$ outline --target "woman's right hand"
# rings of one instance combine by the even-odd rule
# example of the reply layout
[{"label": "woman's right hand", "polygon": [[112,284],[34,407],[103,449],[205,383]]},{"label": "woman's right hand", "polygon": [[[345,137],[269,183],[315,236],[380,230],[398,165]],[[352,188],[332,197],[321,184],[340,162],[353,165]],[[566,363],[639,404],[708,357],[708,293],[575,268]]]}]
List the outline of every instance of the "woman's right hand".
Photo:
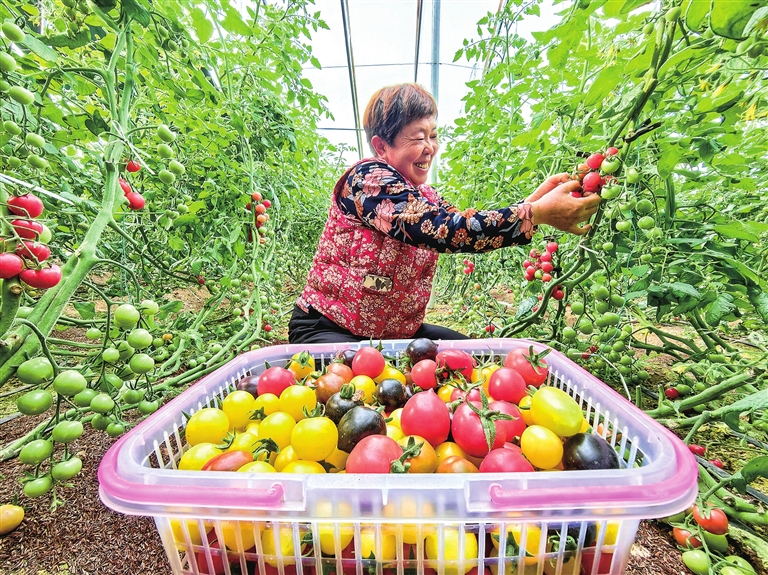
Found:
[{"label": "woman's right hand", "polygon": [[591,229],[591,224],[578,225],[582,222],[588,221],[596,211],[601,199],[598,193],[583,197],[573,197],[572,192],[582,193],[581,183],[577,180],[571,180],[559,183],[563,181],[562,174],[550,178],[535,191],[526,201],[530,202],[534,225],[544,224],[552,226],[562,231],[578,235],[583,235]]}]

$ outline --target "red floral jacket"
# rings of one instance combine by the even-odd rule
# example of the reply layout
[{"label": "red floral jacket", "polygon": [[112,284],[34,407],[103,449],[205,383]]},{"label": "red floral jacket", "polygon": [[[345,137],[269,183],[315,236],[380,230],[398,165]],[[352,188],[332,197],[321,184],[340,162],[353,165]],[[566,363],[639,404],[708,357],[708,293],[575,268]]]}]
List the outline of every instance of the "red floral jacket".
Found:
[{"label": "red floral jacket", "polygon": [[376,338],[407,338],[412,336],[423,321],[437,263],[438,253],[483,252],[511,245],[528,243],[534,231],[530,204],[524,203],[498,210],[458,209],[446,202],[428,185],[415,186],[382,159],[365,159],[348,169],[335,186],[328,217],[305,287],[296,304],[306,312],[310,306],[355,335]]}]

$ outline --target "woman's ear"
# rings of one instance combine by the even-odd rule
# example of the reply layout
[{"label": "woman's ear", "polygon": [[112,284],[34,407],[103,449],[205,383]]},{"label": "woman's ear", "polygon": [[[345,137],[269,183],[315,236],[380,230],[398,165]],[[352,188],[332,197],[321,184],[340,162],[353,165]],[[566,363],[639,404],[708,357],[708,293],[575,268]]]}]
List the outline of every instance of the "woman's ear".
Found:
[{"label": "woman's ear", "polygon": [[383,139],[377,135],[374,135],[371,140],[371,145],[373,148],[377,157],[386,158],[386,152],[387,146]]}]

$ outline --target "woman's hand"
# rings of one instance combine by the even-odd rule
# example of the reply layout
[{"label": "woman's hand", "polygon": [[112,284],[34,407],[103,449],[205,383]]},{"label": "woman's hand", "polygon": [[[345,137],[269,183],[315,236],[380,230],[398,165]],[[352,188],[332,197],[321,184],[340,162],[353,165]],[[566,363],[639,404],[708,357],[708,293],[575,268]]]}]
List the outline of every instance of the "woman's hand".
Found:
[{"label": "woman's hand", "polygon": [[589,231],[591,224],[579,226],[580,222],[587,221],[594,215],[601,200],[599,194],[593,194],[587,197],[572,197],[572,192],[583,192],[579,180],[570,180],[569,174],[558,174],[547,179],[526,201],[531,204],[534,225],[543,224],[550,225],[560,230],[577,235],[583,235]]}]

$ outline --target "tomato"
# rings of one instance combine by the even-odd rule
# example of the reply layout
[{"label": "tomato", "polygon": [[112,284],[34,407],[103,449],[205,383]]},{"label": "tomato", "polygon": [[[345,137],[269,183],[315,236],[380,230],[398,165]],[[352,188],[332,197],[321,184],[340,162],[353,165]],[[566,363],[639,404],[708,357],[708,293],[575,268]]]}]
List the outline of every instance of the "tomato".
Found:
[{"label": "tomato", "polygon": [[41,243],[22,240],[16,247],[15,251],[18,256],[32,261],[41,262],[47,259],[51,255],[51,251],[49,247]]},{"label": "tomato", "polygon": [[601,171],[605,174],[613,174],[619,170],[621,166],[621,161],[617,157],[613,156],[604,160],[601,166]]},{"label": "tomato", "polygon": [[51,438],[54,442],[65,444],[71,443],[80,437],[84,431],[83,424],[79,421],[69,421],[65,420],[60,422],[52,429]]},{"label": "tomato", "polygon": [[222,402],[221,408],[228,418],[230,426],[237,429],[241,429],[250,421],[250,417],[254,409],[255,399],[248,391],[236,390],[226,396]]},{"label": "tomato", "polygon": [[130,173],[133,173],[137,172],[141,169],[141,165],[135,160],[129,160],[126,165],[126,171]]},{"label": "tomato", "polygon": [[407,390],[405,385],[397,379],[388,378],[380,381],[377,387],[376,396],[378,404],[383,406],[387,412],[401,407],[405,404],[407,397]]},{"label": "tomato", "polygon": [[258,391],[259,395],[265,394],[269,393],[279,397],[283,391],[295,383],[294,373],[287,369],[278,366],[268,367],[259,377],[258,384]]},{"label": "tomato", "polygon": [[110,418],[102,414],[96,413],[91,420],[91,424],[92,428],[100,431],[104,431],[107,427],[111,421]]},{"label": "tomato", "polygon": [[[261,542],[265,563],[277,568],[280,556],[283,565],[295,565],[295,557],[303,555],[306,545],[302,543],[297,551],[294,542],[294,532],[292,527],[281,525],[279,528],[271,527],[266,528],[261,534]],[[299,542],[303,541],[303,535],[306,533],[299,529],[298,538]]]},{"label": "tomato", "polygon": [[296,380],[301,381],[315,370],[315,362],[313,357],[306,351],[302,351],[294,354],[286,367],[288,370],[292,371]]},{"label": "tomato", "polygon": [[404,385],[406,384],[406,378],[403,372],[398,369],[397,368],[387,364],[386,363],[384,368],[378,376],[374,378],[374,382],[377,384],[386,379],[394,379],[398,381]]},{"label": "tomato", "polygon": [[161,141],[169,144],[176,140],[176,134],[165,124],[160,124],[156,130],[156,134]]},{"label": "tomato", "polygon": [[152,345],[154,339],[150,333],[150,332],[142,328],[135,328],[127,335],[126,342],[132,347],[139,350],[143,350]]},{"label": "tomato", "polygon": [[353,377],[349,383],[355,386],[356,389],[362,392],[363,396],[362,397],[363,402],[367,404],[372,404],[375,398],[376,384],[372,377],[364,375],[358,375]]},{"label": "tomato", "polygon": [[18,457],[21,462],[25,464],[34,466],[38,465],[49,458],[53,454],[54,446],[50,440],[36,439],[26,444],[19,453]]},{"label": "tomato", "polygon": [[99,393],[91,399],[90,409],[99,414],[105,414],[113,410],[115,406],[114,400],[106,393]]},{"label": "tomato", "polygon": [[437,395],[439,399],[445,403],[451,403],[454,392],[458,389],[455,385],[449,384],[440,386],[437,390]]},{"label": "tomato", "polygon": [[483,459],[479,467],[479,472],[533,472],[534,468],[522,454],[516,450],[501,447],[491,450]]},{"label": "tomato", "polygon": [[48,390],[40,389],[35,389],[23,395],[17,399],[16,405],[19,412],[25,415],[36,415],[46,411],[53,405],[53,396]]},{"label": "tomato", "polygon": [[128,192],[125,196],[128,201],[129,205],[129,209],[134,210],[140,210],[144,208],[146,204],[145,198],[139,193],[135,192]]},{"label": "tomato", "polygon": [[579,432],[584,418],[580,407],[572,397],[561,389],[549,386],[542,386],[534,393],[531,399],[531,416],[535,424],[546,427],[561,437],[569,437]]},{"label": "tomato", "polygon": [[385,359],[379,350],[373,347],[367,346],[361,348],[355,353],[351,367],[355,376],[364,375],[374,379],[384,370],[385,364]]},{"label": "tomato", "polygon": [[213,457],[206,461],[202,468],[203,471],[236,471],[247,464],[253,462],[253,456],[251,452],[243,450],[228,450]]},{"label": "tomato", "polygon": [[401,446],[395,441],[385,435],[369,435],[359,440],[350,453],[346,465],[346,473],[390,473],[390,468],[392,461],[397,460],[403,453]]},{"label": "tomato", "polygon": [[505,439],[508,443],[516,437],[520,437],[526,428],[526,424],[518,407],[513,404],[506,401],[501,401],[497,400],[489,403],[489,409],[511,416],[514,419],[506,420],[499,420],[502,426],[505,430]]},{"label": "tomato", "polygon": [[10,223],[20,238],[34,240],[39,237],[43,230],[43,227],[41,223],[32,220],[20,219],[13,219]]},{"label": "tomato", "polygon": [[265,417],[279,410],[279,398],[275,395],[271,393],[263,393],[256,397],[253,407],[254,411],[262,411]]},{"label": "tomato", "polygon": [[706,448],[700,445],[694,444],[689,444],[688,447],[691,452],[695,455],[702,456],[704,456],[706,452]]},{"label": "tomato", "polygon": [[584,176],[582,183],[583,190],[586,192],[593,193],[599,192],[601,187],[602,178],[598,172],[590,172]]},{"label": "tomato", "polygon": [[518,348],[511,351],[506,357],[504,362],[504,366],[516,370],[523,378],[527,385],[531,385],[538,387],[547,380],[548,372],[547,362],[543,357],[550,352],[549,348],[536,354],[532,345],[527,349]]},{"label": "tomato", "polygon": [[460,373],[466,381],[471,381],[474,364],[474,360],[470,354],[462,350],[448,349],[438,353],[435,360],[438,366],[438,370],[443,378],[448,378],[449,373]]},{"label": "tomato", "polygon": [[291,431],[291,445],[296,454],[298,459],[309,461],[321,461],[333,454],[336,449],[339,435],[336,426],[332,420],[326,417],[314,417],[298,421]]},{"label": "tomato", "polygon": [[480,387],[475,387],[467,392],[462,390],[458,388],[454,388],[451,394],[449,402],[452,403],[459,400],[480,402],[482,397],[480,391]]},{"label": "tomato", "polygon": [[4,535],[16,529],[21,523],[24,517],[24,510],[21,506],[9,504],[0,505],[0,535]]},{"label": "tomato", "polygon": [[451,455],[442,459],[437,466],[436,473],[476,473],[479,471],[477,466],[464,457],[455,455]]},{"label": "tomato", "polygon": [[106,432],[109,437],[118,437],[122,435],[125,431],[126,427],[121,423],[114,421],[107,424]]},{"label": "tomato", "polygon": [[268,438],[273,440],[281,450],[289,446],[291,441],[291,435],[296,422],[294,418],[290,415],[281,411],[278,411],[269,415],[263,419],[259,426],[259,439],[264,439]]},{"label": "tomato", "polygon": [[724,558],[727,563],[734,566],[744,572],[746,575],[751,574],[756,572],[753,566],[746,560],[739,556],[731,555]]},{"label": "tomato", "polygon": [[222,453],[222,450],[212,443],[198,443],[184,452],[178,464],[178,470],[201,470],[207,461]]},{"label": "tomato", "polygon": [[338,375],[345,383],[349,383],[354,376],[352,368],[341,362],[335,361],[329,364],[326,368],[326,373]]},{"label": "tomato", "polygon": [[149,400],[143,399],[139,401],[137,408],[140,414],[144,415],[148,415],[154,413],[159,407],[159,402],[156,400]]},{"label": "tomato", "polygon": [[67,370],[59,372],[53,382],[53,389],[60,395],[68,397],[72,397],[84,390],[87,386],[87,382],[84,376],[75,370]]},{"label": "tomato", "polygon": [[317,397],[313,389],[300,385],[292,385],[282,391],[279,397],[279,411],[283,412],[289,415],[297,422],[307,417],[306,413],[311,413],[317,406]]},{"label": "tomato", "polygon": [[446,441],[435,447],[435,451],[438,465],[443,461],[449,457],[454,456],[465,458],[466,456],[465,452],[455,443]]},{"label": "tomato", "polygon": [[326,472],[325,468],[319,462],[313,461],[301,460],[297,459],[286,464],[282,471],[283,473],[304,474],[325,474]]},{"label": "tomato", "polygon": [[80,473],[82,469],[82,461],[80,458],[73,456],[66,460],[55,464],[51,469],[51,475],[54,480],[62,482],[70,479]]},{"label": "tomato", "polygon": [[673,536],[678,546],[685,548],[697,548],[702,546],[702,542],[700,538],[692,534],[690,530],[680,527],[674,526],[672,532]]},{"label": "tomato", "polygon": [[9,253],[0,253],[0,279],[8,279],[17,276],[22,271],[24,263],[22,259],[17,255]]},{"label": "tomato", "polygon": [[132,372],[138,374],[144,374],[152,371],[155,367],[155,362],[152,357],[145,353],[137,353],[131,357],[129,361],[129,365]]},{"label": "tomato", "polygon": [[714,534],[702,529],[701,532],[701,537],[703,538],[704,542],[709,550],[724,554],[728,552],[729,548],[729,543],[726,535]]},{"label": "tomato", "polygon": [[19,279],[34,289],[48,289],[57,285],[60,281],[62,277],[61,269],[55,264],[51,264],[49,268],[33,269],[25,269],[20,272]]},{"label": "tomato", "polygon": [[49,492],[53,486],[53,480],[50,475],[45,475],[33,480],[29,481],[24,484],[23,491],[25,495],[31,498],[39,497]]},{"label": "tomato", "polygon": [[432,445],[423,438],[418,436],[405,436],[396,441],[405,451],[408,447],[409,441],[413,440],[416,445],[420,446],[420,451],[418,455],[407,458],[404,462],[409,465],[407,473],[433,473],[436,471],[438,464],[436,452]]},{"label": "tomato", "polygon": [[641,179],[641,175],[636,168],[632,167],[627,169],[625,174],[627,183],[632,184],[638,183]]},{"label": "tomato", "polygon": [[[455,442],[471,457],[482,457],[486,455],[493,449],[503,446],[506,440],[506,431],[501,420],[493,420],[495,431],[494,436],[487,438],[481,418],[468,403],[463,403],[455,410],[451,425],[451,432]],[[471,404],[482,411],[482,404],[475,402]]]},{"label": "tomato", "polygon": [[491,374],[488,384],[488,393],[495,399],[517,404],[526,394],[527,390],[527,385],[522,375],[515,369],[508,367],[501,367]]},{"label": "tomato", "polygon": [[593,153],[587,158],[586,163],[589,168],[593,170],[599,170],[604,160],[604,156],[599,153]]},{"label": "tomato", "polygon": [[559,437],[552,431],[542,426],[534,424],[526,428],[521,437],[520,444],[523,454],[535,467],[542,469],[551,469],[558,465],[562,459],[563,453],[563,445]]},{"label": "tomato", "polygon": [[338,548],[340,552],[350,545],[354,537],[354,527],[350,524],[338,524],[338,537],[336,534],[336,525],[332,523],[318,523],[319,545],[322,553],[328,556],[336,557],[337,553],[336,542],[338,541],[339,545]]},{"label": "tomato", "polygon": [[[441,539],[438,533],[432,532],[426,536],[424,547],[427,560],[427,566],[437,569],[437,559],[444,559],[444,575],[465,575],[477,564],[478,550],[478,542],[475,534],[465,532],[462,539],[457,528],[444,528]],[[459,558],[463,559],[463,569],[460,566]],[[463,555],[459,553],[463,547]]]},{"label": "tomato", "polygon": [[620,464],[618,456],[614,448],[604,439],[599,435],[580,432],[567,439],[563,447],[563,468],[568,470],[620,469]]},{"label": "tomato", "polygon": [[702,509],[697,503],[693,508],[692,512],[694,519],[699,526],[710,533],[717,535],[723,535],[727,533],[729,524],[727,516],[721,509],[714,507]]},{"label": "tomato", "polygon": [[709,575],[711,564],[708,554],[701,550],[687,550],[682,553],[682,559],[684,564],[696,575]]},{"label": "tomato", "polygon": [[264,461],[255,461],[245,464],[244,466],[239,468],[237,472],[269,473],[276,473],[277,471],[273,465]]},{"label": "tomato", "polygon": [[203,408],[194,413],[187,422],[185,430],[185,437],[188,444],[192,446],[202,443],[209,443],[218,444],[222,442],[230,429],[230,422],[225,412],[217,408]]},{"label": "tomato", "polygon": [[134,329],[140,318],[140,313],[133,305],[125,303],[118,306],[114,311],[113,318],[116,326],[121,329]]},{"label": "tomato", "polygon": [[[314,385],[314,391],[317,401],[321,403],[326,404],[331,397],[340,391],[342,387],[347,382],[340,374],[329,372],[317,378]],[[341,364],[335,364],[349,370],[351,376],[351,369]]]},{"label": "tomato", "polygon": [[431,389],[416,393],[407,401],[403,409],[400,420],[400,427],[405,435],[416,435],[425,439],[434,447],[442,443],[447,439],[451,429],[451,417],[447,405]]}]

